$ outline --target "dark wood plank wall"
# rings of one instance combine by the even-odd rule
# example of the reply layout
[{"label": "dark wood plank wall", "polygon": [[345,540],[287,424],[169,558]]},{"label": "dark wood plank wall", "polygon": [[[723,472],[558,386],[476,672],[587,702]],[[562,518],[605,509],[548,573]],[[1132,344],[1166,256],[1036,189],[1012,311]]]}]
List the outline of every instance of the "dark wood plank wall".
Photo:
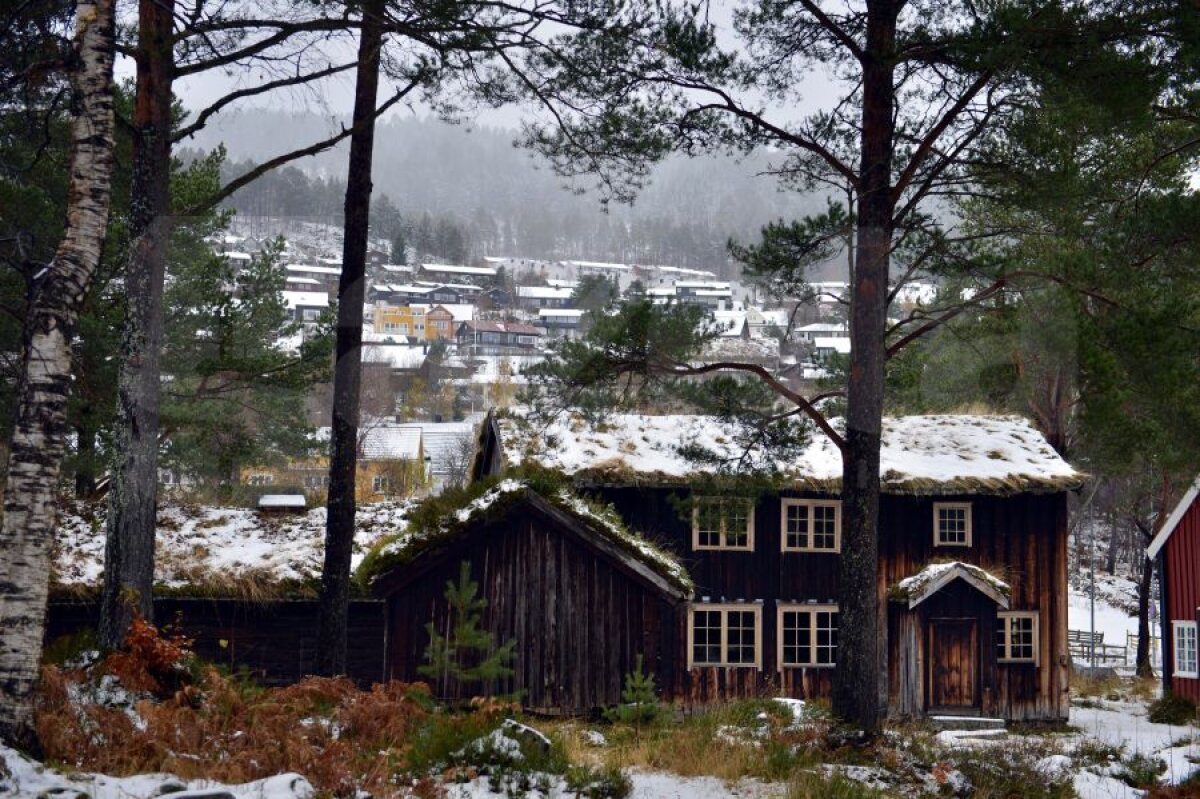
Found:
[{"label": "dark wood plank wall", "polygon": [[486,526],[459,539],[446,552],[427,557],[434,565],[389,594],[390,640],[388,670],[393,679],[415,680],[429,640],[425,625],[432,620],[444,631],[448,614],[444,595],[446,583],[457,579],[461,561],[468,560],[482,596],[489,602],[482,619],[499,643],[516,638],[515,676],[488,687],[500,693],[521,692],[525,706],[541,712],[584,713],[619,702],[624,675],[633,668],[637,654],[643,654],[646,671],[654,673],[658,687],[668,696],[676,695],[676,635],[682,627],[676,605],[567,534],[548,528],[537,516],[514,512],[501,523]]},{"label": "dark wood plank wall", "polygon": [[1172,621],[1196,621],[1200,615],[1200,502],[1194,502],[1185,514],[1163,548],[1166,589],[1166,604],[1163,643],[1164,669],[1167,673],[1172,692],[1200,702],[1200,679],[1180,677],[1174,674],[1174,646]]},{"label": "dark wood plank wall", "polygon": [[[936,560],[961,560],[979,565],[1009,582],[1013,586],[1012,610],[1040,610],[1039,665],[1003,664],[981,676],[988,698],[988,712],[1015,719],[1065,719],[1068,708],[1066,541],[1066,494],[1024,495],[1011,497],[945,496],[935,500],[972,502],[973,538],[972,547],[934,547],[933,543],[933,497],[884,495],[880,515],[881,538],[879,590],[884,595],[891,586]],[[690,519],[683,518],[671,496],[682,497],[687,489],[602,486],[589,491],[614,505],[631,527],[677,553],[697,584],[696,597],[714,601],[763,600],[763,670],[699,668],[686,677],[681,695],[690,701],[705,702],[730,697],[782,692],[795,697],[829,696],[832,675],[828,669],[791,670],[780,676],[776,662],[776,610],[778,602],[836,600],[838,566],[834,554],[781,552],[780,497],[768,496],[757,502],[754,552],[692,551]],[[904,627],[891,609],[882,631],[889,637],[889,689],[893,712],[925,698],[902,694],[900,674],[924,666],[925,632]],[[912,656],[916,662],[903,665],[895,640],[902,635],[914,636],[921,646]],[[994,639],[994,614],[988,627],[980,626],[979,636],[991,646]],[[681,663],[686,668],[686,621],[678,642]]]},{"label": "dark wood plank wall", "polygon": [[[173,625],[184,634],[194,639],[193,650],[205,660],[235,668],[245,667],[253,678],[267,685],[288,685],[312,673],[315,667],[315,647],[318,606],[315,601],[291,600],[251,603],[230,599],[196,598],[156,598],[155,617],[159,625]],[[385,603],[379,600],[355,600],[350,603],[347,674],[364,688],[383,679],[386,630]],[[49,607],[46,636],[48,644],[64,636],[96,629],[99,617],[98,603],[52,602]]]}]

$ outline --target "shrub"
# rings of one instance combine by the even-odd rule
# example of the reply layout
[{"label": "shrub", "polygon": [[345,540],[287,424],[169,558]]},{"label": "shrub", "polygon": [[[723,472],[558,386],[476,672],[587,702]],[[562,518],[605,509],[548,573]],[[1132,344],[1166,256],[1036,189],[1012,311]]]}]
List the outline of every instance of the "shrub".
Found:
[{"label": "shrub", "polygon": [[635,740],[640,740],[642,726],[652,724],[660,717],[661,713],[654,676],[646,673],[643,668],[643,655],[637,654],[634,670],[625,675],[625,684],[622,694],[622,703],[605,711],[605,718],[612,722],[618,722],[631,725],[635,732]]},{"label": "shrub", "polygon": [[565,775],[565,786],[568,791],[583,799],[624,799],[632,792],[632,784],[629,778],[617,767],[597,768],[581,765],[568,768]]},{"label": "shrub", "polygon": [[1135,788],[1146,788],[1157,784],[1159,775],[1167,769],[1166,763],[1156,757],[1135,753],[1124,759],[1121,763],[1121,768],[1115,775],[1128,785]]},{"label": "shrub", "polygon": [[1187,697],[1173,694],[1167,694],[1149,706],[1149,718],[1150,722],[1174,725],[1181,725],[1194,722],[1197,717],[1197,705]]}]

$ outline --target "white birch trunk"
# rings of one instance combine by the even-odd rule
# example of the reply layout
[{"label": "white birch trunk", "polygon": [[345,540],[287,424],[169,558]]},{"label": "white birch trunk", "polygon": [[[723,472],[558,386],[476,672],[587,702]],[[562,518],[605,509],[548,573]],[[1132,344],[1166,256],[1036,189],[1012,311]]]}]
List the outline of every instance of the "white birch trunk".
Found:
[{"label": "white birch trunk", "polygon": [[67,435],[66,408],[71,383],[70,348],[78,314],[99,261],[109,213],[114,142],[113,79],[114,29],[114,0],[80,0],[76,4],[75,61],[70,75],[73,92],[70,170],[66,223],[62,240],[51,263],[36,277],[24,333],[24,361],[18,391],[0,538],[0,739],[26,746],[37,745],[33,725],[33,695],[41,657],[49,579],[51,546],[57,520],[56,497]]}]

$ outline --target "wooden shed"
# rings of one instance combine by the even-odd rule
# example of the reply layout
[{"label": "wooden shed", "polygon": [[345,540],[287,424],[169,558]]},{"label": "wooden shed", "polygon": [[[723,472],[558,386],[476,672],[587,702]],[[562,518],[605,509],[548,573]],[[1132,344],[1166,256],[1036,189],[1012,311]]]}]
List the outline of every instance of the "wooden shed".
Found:
[{"label": "wooden shed", "polygon": [[513,638],[516,643],[512,677],[481,688],[489,693],[519,694],[524,705],[538,712],[580,714],[619,702],[624,675],[633,669],[639,654],[665,696],[673,695],[677,678],[681,604],[691,595],[690,579],[678,564],[578,499],[567,495],[546,497],[516,481],[506,480],[455,516],[431,536],[414,533],[401,538],[389,554],[394,564],[381,566],[372,583],[377,594],[386,600],[388,637],[385,670],[390,679],[416,680],[429,642],[427,623],[444,632],[451,629],[445,587],[457,580],[462,562],[469,562],[471,575],[487,603],[481,621],[499,645]]},{"label": "wooden shed", "polygon": [[1158,561],[1160,581],[1163,633],[1163,678],[1164,692],[1176,694],[1200,702],[1200,674],[1197,626],[1200,621],[1200,500],[1200,476],[1182,498],[1147,549],[1147,556]]}]

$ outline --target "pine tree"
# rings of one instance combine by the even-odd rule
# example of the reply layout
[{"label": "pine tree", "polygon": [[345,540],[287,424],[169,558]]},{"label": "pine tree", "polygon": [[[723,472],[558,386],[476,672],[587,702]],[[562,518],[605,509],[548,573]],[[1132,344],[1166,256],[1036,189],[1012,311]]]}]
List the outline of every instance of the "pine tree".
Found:
[{"label": "pine tree", "polygon": [[656,720],[660,712],[657,689],[653,675],[644,671],[642,654],[637,654],[634,669],[625,675],[625,684],[622,693],[622,703],[606,711],[605,716],[610,722],[618,722],[632,725],[635,732],[635,740],[640,740],[640,733],[643,726]]},{"label": "pine tree", "polygon": [[463,698],[463,689],[471,685],[487,686],[513,674],[510,664],[514,656],[515,638],[497,648],[493,633],[481,628],[482,612],[487,605],[487,600],[477,596],[478,586],[471,578],[470,562],[462,561],[458,583],[447,581],[445,596],[450,609],[447,619],[448,635],[441,634],[433,621],[425,626],[431,640],[425,651],[426,664],[418,668],[419,673],[433,679],[442,686],[446,695],[457,700]]}]

